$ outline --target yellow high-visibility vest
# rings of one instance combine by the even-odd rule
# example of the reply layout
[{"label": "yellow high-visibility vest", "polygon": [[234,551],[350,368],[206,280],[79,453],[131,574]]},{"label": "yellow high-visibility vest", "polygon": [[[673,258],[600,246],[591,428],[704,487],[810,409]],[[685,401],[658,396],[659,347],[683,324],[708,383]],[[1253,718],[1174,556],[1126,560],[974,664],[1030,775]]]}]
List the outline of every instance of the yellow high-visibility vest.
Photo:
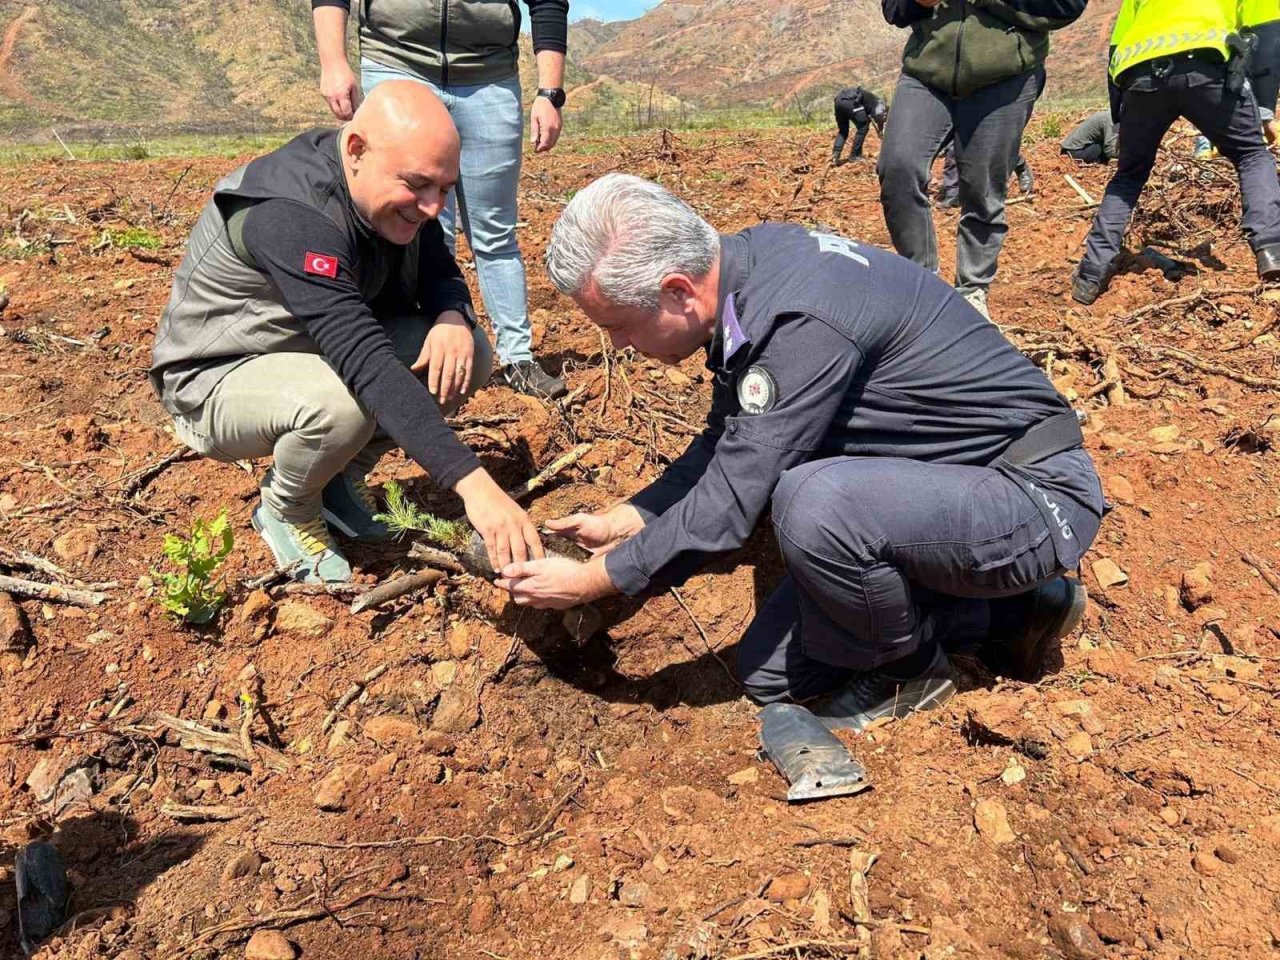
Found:
[{"label": "yellow high-visibility vest", "polygon": [[1240,0],[1241,25],[1247,28],[1279,20],[1280,20],[1280,0]]},{"label": "yellow high-visibility vest", "polygon": [[[1249,0],[1124,0],[1110,41],[1114,49],[1110,63],[1110,73],[1113,79],[1131,67],[1149,60],[1197,49],[1212,49],[1218,51],[1225,59],[1228,55],[1227,36],[1240,30],[1242,13],[1241,5]],[[1256,0],[1260,6],[1268,2],[1276,5],[1280,0]]]}]

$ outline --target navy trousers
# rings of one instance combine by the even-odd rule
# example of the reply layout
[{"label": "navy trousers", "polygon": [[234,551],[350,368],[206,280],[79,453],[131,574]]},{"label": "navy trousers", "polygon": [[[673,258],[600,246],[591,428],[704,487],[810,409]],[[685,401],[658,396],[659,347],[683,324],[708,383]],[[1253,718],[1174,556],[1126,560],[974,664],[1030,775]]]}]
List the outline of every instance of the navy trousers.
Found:
[{"label": "navy trousers", "polygon": [[[988,600],[1020,594],[1063,572],[1045,519],[1020,486],[992,468],[935,464],[885,457],[837,457],[805,463],[784,473],[773,496],[772,518],[788,574],[746,630],[738,651],[737,675],[756,701],[806,700],[842,686],[854,670],[869,670],[915,652],[924,642],[975,643],[987,637],[990,620]],[[1093,471],[1086,453],[1072,450],[1044,462],[1069,471]],[[1082,549],[1092,542],[1098,526],[1076,520],[1073,524]]]},{"label": "navy trousers", "polygon": [[[1137,66],[1121,77],[1124,87],[1120,116],[1117,171],[1108,185],[1086,242],[1086,250],[1078,270],[1080,276],[1100,284],[1117,254],[1141,192],[1151,174],[1162,138],[1180,115],[1195,125],[1236,168],[1242,196],[1242,229],[1254,251],[1280,243],[1280,190],[1275,161],[1264,144],[1257,104],[1248,88],[1235,95],[1226,90],[1226,66],[1182,56]],[[1158,76],[1167,66],[1168,74]]]}]

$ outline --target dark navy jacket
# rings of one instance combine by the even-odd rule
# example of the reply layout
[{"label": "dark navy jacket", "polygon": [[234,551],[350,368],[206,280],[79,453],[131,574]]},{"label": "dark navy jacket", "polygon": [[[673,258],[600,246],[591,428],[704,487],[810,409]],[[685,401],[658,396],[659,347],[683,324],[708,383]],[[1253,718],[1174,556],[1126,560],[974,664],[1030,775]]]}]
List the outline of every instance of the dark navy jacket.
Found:
[{"label": "dark navy jacket", "polygon": [[[892,457],[948,464],[989,465],[1028,427],[1071,409],[1042,373],[948,285],[928,271],[893,253],[793,225],[767,224],[722,238],[719,318],[706,363],[715,376],[708,426],[662,477],[630,500],[647,520],[645,529],[607,555],[606,568],[615,586],[628,596],[682,581],[716,555],[739,547],[756,527],[784,470],[811,460],[838,455]],[[1064,519],[1094,528],[1105,507],[1100,485],[1089,455],[1081,450],[1058,455],[1026,470],[1038,486],[1055,495]],[[761,391],[773,402],[755,414],[744,411],[740,393],[756,409]]]}]

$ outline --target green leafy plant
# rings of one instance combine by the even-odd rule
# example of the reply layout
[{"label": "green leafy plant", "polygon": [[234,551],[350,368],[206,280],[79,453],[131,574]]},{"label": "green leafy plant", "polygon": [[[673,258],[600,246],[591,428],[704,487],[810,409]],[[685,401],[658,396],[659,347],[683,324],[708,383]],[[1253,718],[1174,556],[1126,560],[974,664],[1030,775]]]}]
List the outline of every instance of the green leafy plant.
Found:
[{"label": "green leafy plant", "polygon": [[152,571],[161,587],[157,602],[173,617],[195,624],[208,623],[215,617],[226,598],[225,578],[219,575],[221,566],[234,547],[234,534],[224,508],[210,524],[199,518],[193,520],[190,538],[185,538],[172,534],[165,534],[163,550],[165,557],[177,572]]},{"label": "green leafy plant", "polygon": [[151,250],[158,249],[164,245],[163,239],[154,233],[142,227],[130,227],[122,230],[104,229],[97,242],[92,249],[95,251],[107,248],[137,248]]},{"label": "green leafy plant", "polygon": [[462,550],[469,545],[472,535],[471,528],[465,522],[444,520],[425,511],[417,504],[407,498],[402,487],[394,480],[385,485],[386,501],[386,511],[375,515],[374,519],[384,523],[398,536],[411,532],[422,532],[429,539],[449,549]]},{"label": "green leafy plant", "polygon": [[1057,140],[1062,137],[1062,117],[1057,114],[1048,114],[1042,121],[1041,126],[1042,136],[1046,139]]}]

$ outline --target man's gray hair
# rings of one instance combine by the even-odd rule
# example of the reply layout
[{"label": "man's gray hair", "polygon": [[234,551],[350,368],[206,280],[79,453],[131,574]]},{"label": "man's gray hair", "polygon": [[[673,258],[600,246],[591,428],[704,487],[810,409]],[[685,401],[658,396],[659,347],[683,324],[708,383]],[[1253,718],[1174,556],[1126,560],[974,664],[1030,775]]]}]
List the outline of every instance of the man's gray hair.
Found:
[{"label": "man's gray hair", "polygon": [[579,294],[593,279],[602,297],[610,303],[653,310],[658,308],[661,280],[674,272],[697,278],[707,276],[719,253],[719,234],[684,202],[662,186],[634,176],[613,173],[602,177],[574,195],[554,225],[545,258],[550,280],[563,294]]}]

